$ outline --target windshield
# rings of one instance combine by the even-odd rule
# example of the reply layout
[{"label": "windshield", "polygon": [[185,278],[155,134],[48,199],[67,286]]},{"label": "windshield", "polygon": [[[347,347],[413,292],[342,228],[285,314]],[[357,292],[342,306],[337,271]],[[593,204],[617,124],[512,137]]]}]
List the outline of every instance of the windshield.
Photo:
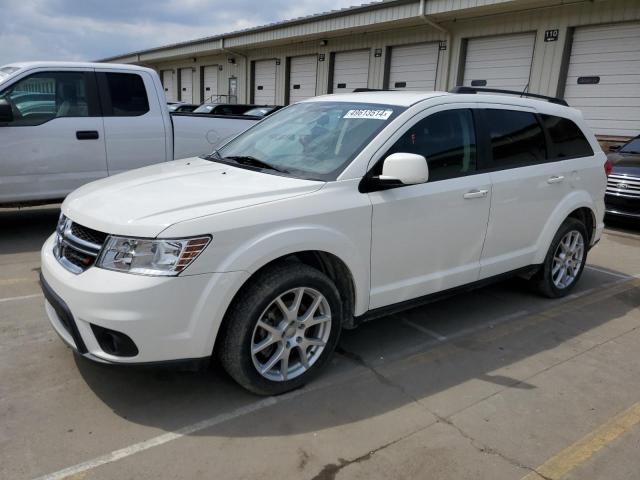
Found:
[{"label": "windshield", "polygon": [[632,140],[623,146],[619,151],[622,153],[630,153],[639,154],[640,152],[640,137],[639,137]]},{"label": "windshield", "polygon": [[17,67],[0,67],[0,82],[6,78],[13,73],[19,70],[19,68]]},{"label": "windshield", "polygon": [[269,116],[221,148],[218,153],[221,158],[238,157],[251,157],[293,175],[311,179],[324,180],[335,180],[341,172],[369,142],[405,108],[397,106],[344,102],[303,102],[281,110]]}]

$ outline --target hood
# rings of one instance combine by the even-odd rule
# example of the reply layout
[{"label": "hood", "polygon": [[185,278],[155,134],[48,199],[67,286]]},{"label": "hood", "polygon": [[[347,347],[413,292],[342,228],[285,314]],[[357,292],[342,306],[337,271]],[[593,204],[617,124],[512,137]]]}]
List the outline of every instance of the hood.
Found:
[{"label": "hood", "polygon": [[306,180],[265,173],[208,161],[200,158],[191,158],[154,165],[106,178],[86,185],[73,192],[67,197],[62,206],[63,213],[77,223],[105,233],[141,237],[154,237],[171,225],[183,221],[310,193],[322,188],[324,182]]},{"label": "hood", "polygon": [[640,176],[640,154],[617,153],[612,153],[607,156],[613,165],[612,173]]}]

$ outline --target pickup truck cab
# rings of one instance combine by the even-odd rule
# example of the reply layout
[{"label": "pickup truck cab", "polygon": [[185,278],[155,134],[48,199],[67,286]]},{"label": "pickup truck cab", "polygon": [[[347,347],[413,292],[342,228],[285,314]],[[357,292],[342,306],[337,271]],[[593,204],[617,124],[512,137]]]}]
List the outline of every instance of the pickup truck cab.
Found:
[{"label": "pickup truck cab", "polygon": [[522,275],[549,298],[566,296],[580,279],[589,249],[599,240],[603,227],[606,157],[578,111],[555,103],[502,95],[455,94],[439,92],[366,92],[315,97],[282,109],[231,140],[209,156],[154,165],[82,187],[65,199],[58,227],[42,248],[42,283],[50,322],[66,343],[86,357],[102,362],[128,364],[208,358],[215,353],[231,376],[254,393],[275,394],[299,387],[321,371],[333,352],[343,328],[510,275]]},{"label": "pickup truck cab", "polygon": [[61,199],[81,185],[111,175],[152,164],[209,153],[217,143],[238,133],[258,121],[259,117],[229,118],[209,117],[196,120],[170,117],[159,75],[153,70],[137,66],[95,63],[33,62],[0,67],[0,200],[0,206],[42,203]]}]

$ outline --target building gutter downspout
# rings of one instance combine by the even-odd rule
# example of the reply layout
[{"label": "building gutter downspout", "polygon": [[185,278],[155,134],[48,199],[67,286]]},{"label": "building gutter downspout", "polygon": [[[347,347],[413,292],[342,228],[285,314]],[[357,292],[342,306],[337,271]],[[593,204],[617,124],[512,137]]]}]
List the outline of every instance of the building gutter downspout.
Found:
[{"label": "building gutter downspout", "polygon": [[447,59],[447,63],[445,67],[444,82],[444,89],[447,90],[449,85],[450,59],[451,57],[449,52],[450,52],[452,40],[452,35],[450,31],[440,25],[429,18],[426,12],[427,0],[420,0],[419,9],[419,15],[423,22],[442,33],[446,34],[446,47],[445,58]]}]

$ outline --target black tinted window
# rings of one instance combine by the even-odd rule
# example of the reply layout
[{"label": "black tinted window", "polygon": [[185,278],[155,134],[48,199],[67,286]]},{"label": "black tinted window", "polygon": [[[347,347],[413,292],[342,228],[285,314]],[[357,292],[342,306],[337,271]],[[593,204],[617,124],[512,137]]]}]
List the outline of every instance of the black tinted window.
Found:
[{"label": "black tinted window", "polygon": [[573,121],[565,118],[549,115],[541,115],[542,122],[548,132],[551,141],[550,150],[550,156],[555,159],[562,159],[589,156],[593,155],[593,151],[589,143],[580,129]]},{"label": "black tinted window", "polygon": [[429,181],[434,181],[463,176],[473,173],[476,169],[476,144],[472,111],[465,109],[455,109],[435,113],[420,121],[407,131],[394,145],[385,157],[393,153],[401,152],[418,154],[426,157],[429,167]]},{"label": "black tinted window", "polygon": [[544,133],[533,113],[520,111],[495,109],[486,109],[485,114],[485,123],[490,136],[493,165],[499,168],[505,168],[523,166],[546,162],[546,150]]},{"label": "black tinted window", "polygon": [[142,115],[149,111],[149,106],[145,87],[141,76],[136,74],[114,73],[106,73],[106,82],[111,101],[112,112],[105,112],[105,116],[137,116]]},{"label": "black tinted window", "polygon": [[620,150],[620,152],[625,153],[632,153],[636,154],[640,153],[640,137],[639,137],[632,140],[623,146]]}]

